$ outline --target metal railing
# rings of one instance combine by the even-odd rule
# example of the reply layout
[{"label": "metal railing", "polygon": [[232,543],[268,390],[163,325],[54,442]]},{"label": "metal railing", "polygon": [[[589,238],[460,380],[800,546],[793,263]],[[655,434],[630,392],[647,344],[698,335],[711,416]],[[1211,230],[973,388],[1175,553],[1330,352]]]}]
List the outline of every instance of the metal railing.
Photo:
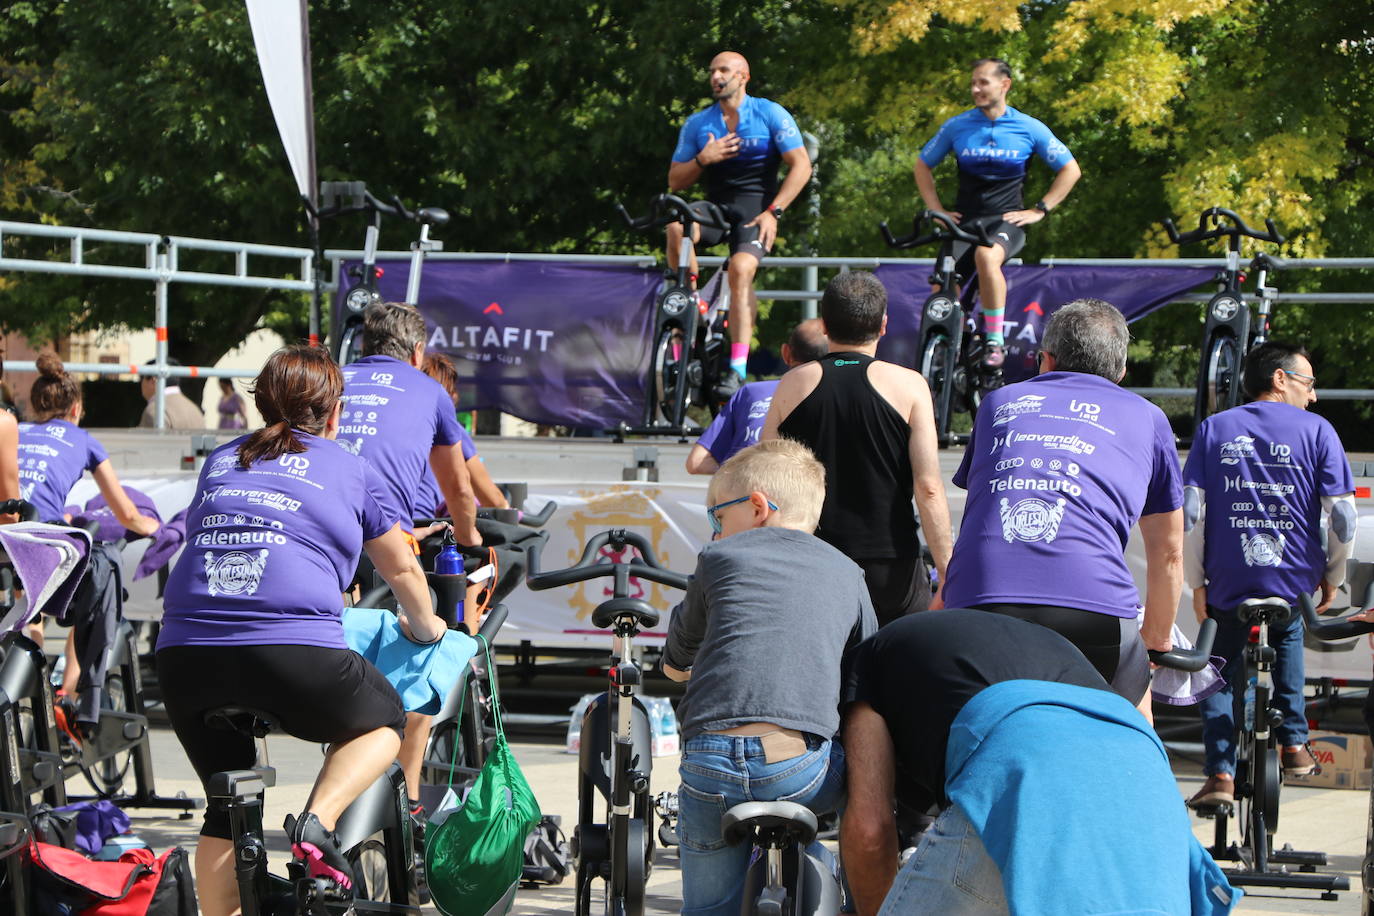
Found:
[{"label": "metal railing", "polygon": [[[154,283],[155,359],[151,365],[69,364],[67,370],[103,374],[151,376],[157,380],[154,402],[155,428],[166,427],[165,395],[168,377],[253,377],[256,371],[168,366],[168,286],[174,283],[310,292],[314,289],[313,276],[314,253],[310,249],[130,232],[0,221],[0,271],[30,272],[141,281]],[[5,248],[6,239],[59,239],[68,241],[66,260],[7,256]],[[233,255],[233,270],[229,274],[179,268],[182,252],[207,252]],[[262,276],[249,272],[249,257],[291,262],[298,277]],[[141,258],[144,266],[86,263],[87,243],[96,243],[109,248],[102,256]],[[8,366],[16,371],[35,371],[32,361],[14,361]]]},{"label": "metal railing", "polygon": [[[0,271],[32,272],[142,281],[154,283],[156,358],[147,366],[99,363],[67,364],[70,371],[107,375],[150,376],[156,378],[155,415],[158,428],[165,425],[165,391],[167,378],[204,377],[253,377],[257,369],[171,366],[167,364],[168,326],[167,288],[172,283],[313,292],[314,251],[304,248],[6,221],[0,221]],[[802,302],[803,318],[815,317],[822,269],[872,269],[886,265],[934,266],[933,258],[825,257],[771,257],[762,265],[765,270],[801,270],[800,288],[758,289],[757,296],[764,300]],[[652,255],[591,255],[501,252],[435,252],[429,259],[456,261],[517,261],[631,265],[651,269],[660,262]],[[1049,257],[1040,262],[1044,266],[1226,266],[1223,258],[1150,259]],[[68,242],[65,259],[18,257],[6,253],[6,239],[54,239]],[[1374,292],[1280,292],[1276,301],[1330,304],[1374,304]],[[1374,258],[1285,258],[1286,269],[1374,269]],[[181,254],[190,252],[233,255],[231,272],[180,269]],[[361,259],[362,251],[333,248],[325,253],[330,275],[326,290],[337,291],[342,262]],[[123,246],[130,260],[141,260],[143,266],[87,262],[89,244],[100,243],[102,261]],[[1371,389],[1320,389],[1317,396],[1334,399],[1362,399],[1374,397]],[[1190,396],[1193,388],[1136,388],[1145,397]],[[249,258],[272,260],[283,268],[277,276],[251,272]],[[378,252],[378,260],[410,261],[410,251]],[[1195,303],[1208,301],[1208,293],[1187,293],[1171,301]],[[723,257],[703,256],[698,260],[703,267],[717,268],[726,262]],[[14,371],[34,371],[31,361],[16,361],[6,364]]]}]

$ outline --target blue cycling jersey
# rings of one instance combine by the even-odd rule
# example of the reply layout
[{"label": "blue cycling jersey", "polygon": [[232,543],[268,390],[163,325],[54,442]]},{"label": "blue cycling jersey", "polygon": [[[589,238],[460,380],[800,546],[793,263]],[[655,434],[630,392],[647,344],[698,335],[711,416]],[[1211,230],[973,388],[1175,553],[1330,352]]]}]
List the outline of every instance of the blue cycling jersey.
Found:
[{"label": "blue cycling jersey", "polygon": [[[740,107],[736,133],[741,141],[737,157],[711,165],[705,169],[708,199],[718,202],[728,202],[739,194],[761,194],[770,199],[775,191],[781,155],[802,145],[802,137],[793,117],[780,105],[769,100],[746,95]],[[720,104],[716,103],[694,114],[684,123],[672,158],[674,162],[690,162],[713,137],[719,138],[729,133]]]},{"label": "blue cycling jersey", "polygon": [[1039,155],[1056,173],[1074,157],[1043,123],[1008,106],[1004,114],[992,121],[976,107],[947,120],[921,151],[919,159],[932,169],[954,150],[959,172],[959,191],[954,209],[967,218],[992,215],[1023,208],[1022,189],[1031,155]]}]

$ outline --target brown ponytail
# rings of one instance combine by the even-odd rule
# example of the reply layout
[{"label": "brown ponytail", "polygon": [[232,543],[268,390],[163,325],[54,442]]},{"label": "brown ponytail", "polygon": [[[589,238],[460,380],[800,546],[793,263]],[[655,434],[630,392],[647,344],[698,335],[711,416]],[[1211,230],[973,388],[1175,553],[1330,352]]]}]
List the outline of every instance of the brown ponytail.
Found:
[{"label": "brown ponytail", "polygon": [[74,405],[82,401],[79,384],[65,371],[61,359],[52,353],[42,353],[35,359],[39,377],[31,387],[30,400],[36,422],[45,422],[56,417],[65,417]]},{"label": "brown ponytail", "polygon": [[257,406],[268,426],[251,434],[240,446],[237,452],[240,466],[246,468],[256,462],[274,460],[285,454],[305,452],[306,446],[297,435],[297,431],[317,436],[322,432],[342,393],[343,379],[339,368],[325,350],[319,347],[296,345],[278,350],[269,358],[253,384],[252,392]]}]

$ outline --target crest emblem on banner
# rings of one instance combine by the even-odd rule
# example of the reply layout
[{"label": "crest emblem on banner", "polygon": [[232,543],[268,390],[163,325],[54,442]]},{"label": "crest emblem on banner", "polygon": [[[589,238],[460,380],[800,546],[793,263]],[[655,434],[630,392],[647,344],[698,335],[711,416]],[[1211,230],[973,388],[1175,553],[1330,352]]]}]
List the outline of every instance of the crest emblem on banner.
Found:
[{"label": "crest emblem on banner", "polygon": [[[660,562],[671,567],[671,558],[663,546],[663,537],[669,529],[668,521],[654,506],[661,492],[658,488],[635,488],[623,484],[610,487],[608,491],[583,491],[578,494],[587,500],[586,505],[569,517],[568,526],[577,545],[585,544],[592,534],[610,528],[631,528],[647,536]],[[568,603],[580,620],[588,620],[595,607],[613,595],[610,586],[600,581],[578,583]],[[670,590],[666,586],[630,577],[630,596],[643,599],[661,611],[667,611],[676,601],[670,599]],[[607,545],[601,553],[609,562],[629,562],[633,557],[634,551],[615,552]],[[580,546],[568,552],[569,564],[576,563],[582,554]]]}]

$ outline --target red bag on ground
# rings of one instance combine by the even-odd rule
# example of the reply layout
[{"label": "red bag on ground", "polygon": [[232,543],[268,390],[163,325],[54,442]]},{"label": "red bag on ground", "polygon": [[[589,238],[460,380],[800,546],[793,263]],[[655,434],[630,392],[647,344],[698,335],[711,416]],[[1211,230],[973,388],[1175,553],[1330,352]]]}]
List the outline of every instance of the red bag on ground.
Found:
[{"label": "red bag on ground", "polygon": [[76,852],[35,841],[28,849],[34,875],[33,908],[35,916],[61,913],[59,906],[66,905],[74,916],[195,916],[197,911],[192,874],[185,850],[177,846],[158,858],[148,849],[131,849],[114,862],[95,862]]}]

